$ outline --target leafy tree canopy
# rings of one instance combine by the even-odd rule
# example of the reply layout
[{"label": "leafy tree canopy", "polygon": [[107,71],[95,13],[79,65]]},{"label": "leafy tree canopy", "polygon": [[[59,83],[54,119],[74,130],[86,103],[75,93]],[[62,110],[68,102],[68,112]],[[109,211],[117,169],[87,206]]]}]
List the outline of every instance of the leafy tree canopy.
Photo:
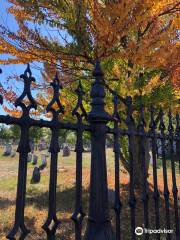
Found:
[{"label": "leafy tree canopy", "polygon": [[[179,1],[173,0],[141,0],[135,1],[131,0],[113,1],[91,0],[14,0],[8,0],[13,5],[7,10],[14,15],[19,26],[18,32],[12,32],[4,26],[1,26],[0,45],[0,54],[10,54],[12,57],[0,61],[3,65],[12,63],[16,64],[36,61],[44,63],[44,70],[42,73],[44,81],[43,90],[38,96],[39,102],[42,106],[47,105],[48,97],[46,96],[51,96],[51,91],[46,88],[46,84],[51,80],[57,67],[62,82],[66,88],[63,93],[65,103],[68,107],[75,97],[72,91],[76,85],[76,79],[83,79],[83,84],[85,89],[89,89],[93,66],[97,58],[101,60],[103,69],[105,74],[106,83],[113,89],[117,90],[118,94],[124,97],[128,95],[133,96],[135,102],[141,96],[145,104],[155,103],[168,108],[171,102],[175,111],[178,109],[179,89],[179,78],[180,64],[178,56],[179,50],[179,23],[178,19],[179,15],[180,5]],[[43,28],[47,28],[47,32],[44,34]],[[13,96],[9,99],[13,101]]]}]

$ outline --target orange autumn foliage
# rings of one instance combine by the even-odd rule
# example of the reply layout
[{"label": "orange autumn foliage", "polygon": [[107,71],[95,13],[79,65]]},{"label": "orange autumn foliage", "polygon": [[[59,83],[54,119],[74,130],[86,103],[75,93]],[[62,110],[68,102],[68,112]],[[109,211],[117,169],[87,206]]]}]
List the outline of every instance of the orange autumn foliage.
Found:
[{"label": "orange autumn foliage", "polygon": [[[52,79],[53,71],[57,65],[61,74],[61,79],[64,83],[73,81],[77,79],[92,70],[94,62],[98,57],[103,63],[110,59],[123,62],[123,64],[113,67],[112,76],[118,79],[123,75],[126,82],[127,91],[132,94],[131,86],[140,71],[148,69],[160,69],[166,72],[164,80],[169,79],[171,80],[176,93],[179,93],[179,54],[180,50],[179,39],[179,29],[180,25],[179,16],[180,3],[176,0],[140,0],[136,1],[130,0],[113,1],[93,0],[83,0],[85,1],[72,0],[52,2],[51,0],[29,0],[25,1],[19,0],[8,0],[13,5],[8,10],[15,18],[19,26],[19,31],[14,33],[10,31],[5,26],[1,26],[0,45],[0,54],[9,54],[14,57],[0,60],[0,64],[16,64],[37,61],[44,64],[45,71],[43,77],[47,83]],[[151,80],[143,90],[146,94],[163,80],[157,76]],[[46,35],[42,31],[42,25],[48,27],[56,33],[52,36],[48,31]],[[42,103],[48,101],[42,94],[39,99]],[[57,62],[61,58],[61,65]],[[48,94],[48,89],[44,94]]]}]

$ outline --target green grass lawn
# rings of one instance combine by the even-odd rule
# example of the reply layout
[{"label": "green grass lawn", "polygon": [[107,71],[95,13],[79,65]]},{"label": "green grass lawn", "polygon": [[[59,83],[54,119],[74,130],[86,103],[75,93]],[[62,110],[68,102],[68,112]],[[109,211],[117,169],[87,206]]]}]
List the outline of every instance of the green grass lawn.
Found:
[{"label": "green grass lawn", "polygon": [[[57,239],[66,240],[74,239],[74,226],[70,218],[73,212],[75,203],[75,173],[76,153],[72,151],[70,157],[62,157],[62,151],[59,155],[58,164],[57,204],[57,214],[62,221],[62,223],[57,232]],[[50,160],[48,157],[48,167],[42,172],[40,184],[30,184],[33,168],[34,166],[28,162],[27,187],[26,203],[25,216],[26,216],[25,220],[28,227],[32,230],[30,235],[26,238],[32,240],[45,240],[46,236],[41,228],[47,216],[48,206],[48,195],[49,173],[49,166]],[[18,167],[18,153],[14,158],[2,156],[2,149],[0,149],[0,231],[0,240],[6,240],[5,236],[13,225],[14,217],[16,194],[17,175]],[[128,184],[129,176],[121,166],[120,176],[121,174],[121,197],[123,204],[122,213],[121,215],[123,240],[130,240],[129,234],[130,230],[130,213],[128,204],[129,188]],[[83,206],[86,214],[88,210],[88,206],[90,170],[90,153],[83,153]],[[108,185],[110,189],[114,189],[114,154],[112,149],[108,149],[107,152],[108,178]],[[158,183],[160,191],[160,201],[161,223],[162,227],[165,226],[163,190],[163,178],[161,165],[159,162],[158,177]],[[150,210],[150,223],[153,228],[154,224],[154,210],[153,193],[152,189],[153,185],[152,174],[152,166],[149,170],[150,175],[148,180],[150,185],[149,190],[149,194],[150,198],[149,202]],[[138,200],[137,205],[137,226],[141,226],[143,222],[143,208],[140,191],[136,190],[136,196]],[[168,164],[168,179],[170,192],[172,187],[171,178],[170,164]],[[172,193],[171,195],[170,204],[171,222],[173,225],[173,204]],[[115,215],[113,211],[111,211],[112,222],[114,223],[115,219]],[[180,185],[180,179],[177,173],[177,180],[178,188]],[[83,230],[86,226],[87,218],[84,219]],[[40,157],[37,165],[41,164]],[[155,239],[152,235],[152,240]]]}]

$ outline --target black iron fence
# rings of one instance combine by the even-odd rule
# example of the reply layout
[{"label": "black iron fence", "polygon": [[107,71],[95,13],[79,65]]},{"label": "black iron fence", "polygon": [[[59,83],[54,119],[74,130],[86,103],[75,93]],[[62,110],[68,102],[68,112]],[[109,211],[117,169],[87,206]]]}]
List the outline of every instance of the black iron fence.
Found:
[{"label": "black iron fence", "polygon": [[[28,235],[30,231],[26,225],[25,220],[25,212],[26,186],[28,153],[30,152],[29,137],[29,130],[32,126],[49,128],[52,132],[49,150],[51,154],[48,215],[46,221],[42,227],[47,234],[47,239],[55,239],[56,231],[61,223],[57,216],[56,201],[57,173],[58,152],[60,151],[58,129],[65,129],[75,131],[77,136],[76,145],[76,174],[75,209],[72,215],[72,219],[75,225],[75,235],[74,239],[79,240],[83,239],[88,240],[115,240],[136,239],[141,229],[137,229],[136,219],[137,213],[136,180],[140,178],[141,199],[143,210],[143,228],[148,229],[152,220],[148,217],[153,208],[154,210],[154,226],[156,230],[161,229],[160,218],[160,195],[158,187],[157,158],[157,141],[161,142],[161,156],[163,176],[164,196],[164,201],[165,229],[174,229],[174,235],[175,239],[180,239],[178,191],[177,188],[177,179],[180,175],[176,172],[180,163],[180,137],[179,114],[174,117],[170,111],[165,121],[164,114],[162,110],[157,113],[153,107],[148,111],[150,121],[148,125],[145,120],[145,109],[142,105],[136,113],[137,125],[134,116],[135,109],[131,97],[124,99],[119,96],[114,92],[110,90],[113,98],[113,103],[114,107],[113,114],[110,114],[105,111],[105,84],[99,62],[97,61],[93,75],[95,79],[92,85],[91,93],[92,105],[91,111],[87,113],[83,105],[83,98],[85,94],[80,81],[76,91],[77,97],[77,104],[72,113],[77,119],[76,123],[60,120],[59,116],[64,114],[64,108],[60,100],[60,91],[61,87],[57,74],[51,85],[55,94],[47,107],[47,112],[51,112],[53,117],[50,121],[43,119],[37,120],[30,117],[30,111],[32,108],[36,109],[37,105],[31,93],[31,83],[35,80],[32,76],[29,66],[21,77],[24,81],[24,89],[22,94],[16,101],[15,106],[22,108],[22,116],[18,118],[11,116],[0,115],[0,123],[16,125],[20,126],[21,134],[19,145],[17,150],[19,153],[19,164],[16,205],[14,226],[7,236],[8,239],[16,239],[16,235],[20,230],[21,234],[20,239],[25,239]],[[127,137],[129,169],[129,183],[128,187],[129,195],[129,217],[131,227],[127,237],[122,235],[122,228],[123,224],[121,214],[123,207],[121,199],[121,181],[120,170],[122,163],[121,143],[120,139],[122,136]],[[83,135],[84,131],[91,132],[91,167],[89,195],[89,203],[88,222],[86,228],[85,234],[82,234],[82,228],[85,215],[82,202],[82,183]],[[110,134],[113,136],[115,161],[114,162],[115,177],[114,192],[114,204],[115,220],[114,224],[111,223],[109,203],[108,202],[108,190],[106,156],[106,134]],[[153,203],[149,204],[150,199],[148,182],[147,165],[145,158],[146,146],[145,142],[148,138],[150,141],[152,156],[153,198]],[[172,189],[168,188],[166,149],[166,142],[169,141],[172,184]],[[134,149],[137,144],[139,148],[138,155],[140,170],[141,175],[137,176]],[[119,113],[120,104],[124,105],[126,119],[123,127],[121,127],[121,117]],[[171,192],[173,201],[173,216],[170,218],[170,196]],[[173,239],[171,233],[164,234],[167,239]],[[153,239],[160,239],[160,234],[156,234]],[[151,234],[145,234],[144,238],[149,239]],[[28,98],[29,104],[24,102],[25,98]],[[3,99],[1,96],[0,100],[3,105]],[[54,108],[55,103],[58,107]]]}]

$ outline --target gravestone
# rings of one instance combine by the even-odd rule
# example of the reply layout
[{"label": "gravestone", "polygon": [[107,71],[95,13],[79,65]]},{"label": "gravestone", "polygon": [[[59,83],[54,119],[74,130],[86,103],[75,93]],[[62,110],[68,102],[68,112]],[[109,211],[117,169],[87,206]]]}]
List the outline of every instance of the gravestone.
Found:
[{"label": "gravestone", "polygon": [[12,146],[9,144],[8,143],[5,147],[5,149],[3,155],[4,156],[10,156],[12,152]]},{"label": "gravestone", "polygon": [[32,160],[32,154],[29,153],[28,156],[28,160],[26,161],[31,162]]},{"label": "gravestone", "polygon": [[41,157],[42,164],[39,166],[39,169],[42,170],[47,166],[47,155],[46,154],[42,154]]},{"label": "gravestone", "polygon": [[85,150],[83,151],[87,152],[91,152],[91,145],[86,145],[85,148]]},{"label": "gravestone", "polygon": [[35,183],[39,183],[40,181],[41,176],[40,171],[41,170],[37,167],[35,167],[33,171],[32,177],[31,180],[31,184]]},{"label": "gravestone", "polygon": [[33,159],[32,164],[35,165],[36,165],[38,160],[38,156],[37,155],[33,155]]},{"label": "gravestone", "polygon": [[41,139],[41,142],[42,150],[46,150],[47,148],[47,144],[45,140],[43,139]]},{"label": "gravestone", "polygon": [[149,151],[150,159],[150,163],[153,167],[153,158],[152,151]]},{"label": "gravestone", "polygon": [[12,158],[16,156],[16,151],[14,149],[11,154],[11,156]]},{"label": "gravestone", "polygon": [[70,149],[68,145],[66,145],[63,149],[63,157],[67,157],[70,156]]},{"label": "gravestone", "polygon": [[42,144],[38,144],[38,150],[40,151],[44,150],[42,148]]}]

